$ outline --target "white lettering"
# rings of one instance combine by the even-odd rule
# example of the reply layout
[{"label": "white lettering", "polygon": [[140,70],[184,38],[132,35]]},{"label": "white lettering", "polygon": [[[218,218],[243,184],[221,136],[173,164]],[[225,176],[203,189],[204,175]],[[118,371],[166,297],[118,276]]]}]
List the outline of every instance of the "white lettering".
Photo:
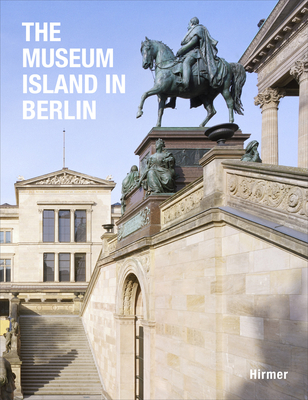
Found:
[{"label": "white lettering", "polygon": [[[95,75],[85,75],[85,93],[90,94],[95,93],[97,89],[98,84],[97,83],[97,79]],[[90,89],[90,80],[92,80],[92,89]]]},{"label": "white lettering", "polygon": [[48,89],[47,86],[48,76],[47,74],[43,74],[43,93],[54,93],[54,90]]},{"label": "white lettering", "polygon": [[286,379],[286,377],[288,373],[288,371],[277,371],[279,372],[273,371],[261,371],[259,368],[258,370],[254,369],[255,370],[250,370],[250,379],[265,379],[269,380],[278,379]]},{"label": "white lettering", "polygon": [[54,49],[50,49],[49,54],[49,65],[47,62],[47,49],[43,48],[42,51],[42,66],[46,68],[50,68],[53,67],[54,63]]},{"label": "white lettering", "polygon": [[48,101],[42,100],[37,102],[37,119],[48,119],[48,117],[47,115],[45,116],[42,115],[43,112],[48,112],[48,108],[42,106],[44,105],[48,105]]},{"label": "white lettering", "polygon": [[50,41],[61,41],[61,38],[55,38],[54,34],[60,34],[60,30],[56,30],[55,27],[56,26],[61,26],[61,23],[59,22],[51,22],[50,25]]},{"label": "white lettering", "polygon": [[58,119],[62,119],[62,110],[61,112],[62,107],[62,103],[59,101],[50,101],[50,119],[54,119],[54,116],[56,112],[57,114]]},{"label": "white lettering", "polygon": [[25,26],[26,28],[26,41],[30,41],[30,27],[35,25],[34,24],[33,22],[24,22],[23,21],[22,26]]},{"label": "white lettering", "polygon": [[37,88],[37,90],[33,89],[33,87],[31,87],[29,88],[29,92],[33,94],[36,94],[41,92],[41,84],[35,81],[36,80],[41,80],[41,79],[40,75],[36,74],[31,74],[29,78],[29,83],[33,86]]},{"label": "white lettering", "polygon": [[112,68],[113,66],[113,49],[107,49],[106,55],[106,59],[104,56],[103,49],[99,48],[97,48],[96,51],[96,67],[100,67],[100,61],[102,62],[102,66],[104,67],[108,66],[107,65],[109,59],[109,67]]},{"label": "white lettering", "polygon": [[94,66],[94,48],[91,48],[90,51],[90,59],[89,64],[87,64],[86,51],[87,51],[84,47],[82,50],[82,66],[86,68],[89,68]]},{"label": "white lettering", "polygon": [[25,74],[23,74],[23,93],[27,93],[27,84],[28,80],[27,79],[27,75]]},{"label": "white lettering", "polygon": [[58,93],[60,91],[58,90],[63,90],[64,93],[68,93],[68,89],[67,87],[65,78],[63,74],[59,74],[58,77],[55,88],[54,93]]},{"label": "white lettering", "polygon": [[74,86],[77,92],[78,93],[82,93],[82,76],[80,73],[78,76],[78,83],[75,76],[76,75],[70,75],[70,93],[73,93],[74,91]]},{"label": "white lettering", "polygon": [[70,67],[73,68],[79,67],[81,66],[80,63],[75,64],[75,60],[80,60],[80,55],[76,55],[74,54],[80,52],[80,49],[76,48],[71,48],[69,54],[70,52]]},{"label": "white lettering", "polygon": [[[33,49],[32,58],[31,57],[29,48],[24,48],[23,51],[23,67],[27,67],[27,63],[28,65],[29,63],[29,67],[33,67],[34,65],[34,61],[36,67],[40,67],[40,49],[37,48]],[[28,63],[26,62],[28,61]]]},{"label": "white lettering", "polygon": [[121,83],[117,75],[113,75],[112,77],[113,89],[113,93],[116,93],[117,91],[117,86],[118,86],[120,93],[125,93],[125,75],[122,74],[121,77]]},{"label": "white lettering", "polygon": [[91,108],[88,101],[83,101],[83,119],[87,119],[87,116],[89,113],[90,119],[96,119],[96,101],[92,101],[92,106]]},{"label": "white lettering", "polygon": [[250,379],[257,379],[257,371],[255,370],[250,370]]},{"label": "white lettering", "polygon": [[[33,119],[35,116],[35,110],[34,112],[35,103],[32,101],[23,101],[23,119]],[[30,112],[30,116],[29,114]]]},{"label": "white lettering", "polygon": [[57,67],[62,68],[66,67],[68,64],[68,62],[67,57],[66,57],[60,54],[62,53],[66,54],[68,53],[66,49],[62,48],[60,48],[56,50],[56,58],[64,62],[62,64],[58,61],[55,63]]},{"label": "white lettering", "polygon": [[106,93],[109,94],[110,94],[110,75],[108,74],[106,74]]},{"label": "white lettering", "polygon": [[47,22],[45,22],[43,23],[43,27],[44,28],[40,29],[40,24],[41,23],[37,22],[35,24],[35,41],[40,41],[40,34],[43,34],[43,41],[47,41],[48,39],[48,26]]}]

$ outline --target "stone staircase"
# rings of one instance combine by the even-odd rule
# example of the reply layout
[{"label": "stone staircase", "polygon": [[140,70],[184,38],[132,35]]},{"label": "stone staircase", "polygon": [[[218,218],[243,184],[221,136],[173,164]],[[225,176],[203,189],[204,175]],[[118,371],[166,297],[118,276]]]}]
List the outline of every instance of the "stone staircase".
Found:
[{"label": "stone staircase", "polygon": [[102,389],[100,380],[83,326],[80,317],[72,316],[20,316],[21,338],[21,357],[22,361],[21,376],[21,383],[24,395],[56,395],[60,396],[67,395],[98,395],[102,394]]}]

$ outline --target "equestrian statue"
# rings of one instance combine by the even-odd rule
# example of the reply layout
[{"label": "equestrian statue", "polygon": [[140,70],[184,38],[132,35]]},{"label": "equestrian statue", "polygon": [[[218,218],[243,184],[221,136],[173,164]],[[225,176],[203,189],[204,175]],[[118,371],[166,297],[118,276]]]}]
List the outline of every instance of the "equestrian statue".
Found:
[{"label": "equestrian statue", "polygon": [[[246,80],[246,73],[243,66],[238,63],[229,63],[217,56],[217,41],[211,37],[206,27],[200,24],[198,18],[194,17],[190,20],[187,33],[181,43],[181,47],[175,56],[170,48],[162,42],[148,39],[141,43],[142,65],[144,69],[155,69],[155,75],[154,86],[142,95],[137,114],[137,118],[142,117],[144,101],[150,96],[157,95],[159,100],[157,127],[161,126],[162,116],[165,108],[175,108],[177,97],[190,99],[191,108],[203,105],[207,111],[207,116],[199,126],[204,127],[216,113],[213,103],[218,94],[222,94],[226,102],[229,112],[229,122],[234,123],[234,111],[243,116],[243,106],[240,98],[243,86]],[[170,101],[166,103],[169,97]]]}]

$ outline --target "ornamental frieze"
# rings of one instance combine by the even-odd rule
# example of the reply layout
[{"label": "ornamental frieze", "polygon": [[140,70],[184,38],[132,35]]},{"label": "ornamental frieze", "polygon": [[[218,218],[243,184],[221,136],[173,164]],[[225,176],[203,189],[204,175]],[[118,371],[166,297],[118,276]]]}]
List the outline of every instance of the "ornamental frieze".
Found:
[{"label": "ornamental frieze", "polygon": [[47,179],[42,180],[35,183],[37,185],[62,185],[60,184],[67,185],[97,185],[99,184],[94,181],[83,178],[79,176],[78,176],[65,173],[59,175],[47,178]]},{"label": "ornamental frieze", "polygon": [[192,193],[186,197],[180,200],[175,204],[165,210],[162,211],[162,224],[165,224],[178,218],[184,215],[195,208],[199,205],[203,197],[203,185],[201,188]]},{"label": "ornamental frieze", "polygon": [[233,174],[228,174],[228,193],[233,197],[237,197],[246,200],[250,202],[268,206],[289,213],[303,215],[301,216],[308,215],[308,189],[293,185],[282,183],[241,176]]}]

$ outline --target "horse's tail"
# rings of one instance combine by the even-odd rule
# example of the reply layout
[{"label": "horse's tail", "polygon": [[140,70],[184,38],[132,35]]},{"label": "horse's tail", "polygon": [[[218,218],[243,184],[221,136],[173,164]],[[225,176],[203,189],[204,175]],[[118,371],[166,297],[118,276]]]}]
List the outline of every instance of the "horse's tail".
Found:
[{"label": "horse's tail", "polygon": [[242,89],[245,83],[246,79],[246,73],[244,68],[241,64],[237,63],[230,63],[231,68],[232,72],[231,91],[231,95],[234,101],[234,111],[242,116],[244,111],[243,106],[241,100]]}]

